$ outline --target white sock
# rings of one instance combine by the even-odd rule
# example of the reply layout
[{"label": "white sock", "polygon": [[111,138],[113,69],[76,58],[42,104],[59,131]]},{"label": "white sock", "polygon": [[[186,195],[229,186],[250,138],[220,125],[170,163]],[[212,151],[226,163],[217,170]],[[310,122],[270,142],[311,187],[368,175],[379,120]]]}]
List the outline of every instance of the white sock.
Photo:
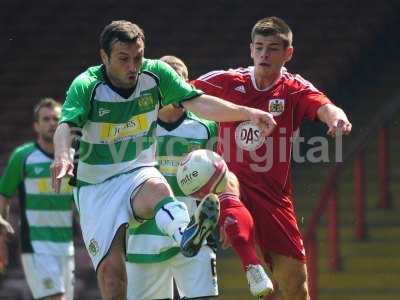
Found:
[{"label": "white sock", "polygon": [[169,201],[163,201],[167,199],[165,199],[160,202],[165,202],[160,205],[157,205],[156,209],[155,220],[158,227],[161,231],[171,237],[180,245],[181,240],[183,231],[185,230],[190,221],[187,206],[183,202],[175,200]]}]

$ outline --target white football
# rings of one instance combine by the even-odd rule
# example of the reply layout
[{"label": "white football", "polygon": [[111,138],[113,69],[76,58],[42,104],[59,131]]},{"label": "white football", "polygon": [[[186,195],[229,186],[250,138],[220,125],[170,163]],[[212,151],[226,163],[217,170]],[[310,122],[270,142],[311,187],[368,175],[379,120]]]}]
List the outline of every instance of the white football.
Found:
[{"label": "white football", "polygon": [[191,152],[184,157],[179,164],[177,170],[177,181],[180,188],[185,195],[191,196],[197,198],[201,198],[210,193],[214,193],[216,194],[225,191],[227,183],[228,171],[227,165],[221,156],[210,150],[200,149]]}]

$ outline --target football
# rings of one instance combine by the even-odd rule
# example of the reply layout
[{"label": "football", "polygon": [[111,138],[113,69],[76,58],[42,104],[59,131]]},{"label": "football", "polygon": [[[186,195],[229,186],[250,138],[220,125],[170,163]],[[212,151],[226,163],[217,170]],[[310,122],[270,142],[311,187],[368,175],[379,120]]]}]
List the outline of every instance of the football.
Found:
[{"label": "football", "polygon": [[191,196],[197,198],[201,198],[210,193],[214,193],[216,194],[222,192],[226,189],[228,174],[228,168],[223,158],[213,151],[204,149],[200,149],[191,152],[184,157],[179,164],[177,170],[177,181],[180,188],[185,195]]}]

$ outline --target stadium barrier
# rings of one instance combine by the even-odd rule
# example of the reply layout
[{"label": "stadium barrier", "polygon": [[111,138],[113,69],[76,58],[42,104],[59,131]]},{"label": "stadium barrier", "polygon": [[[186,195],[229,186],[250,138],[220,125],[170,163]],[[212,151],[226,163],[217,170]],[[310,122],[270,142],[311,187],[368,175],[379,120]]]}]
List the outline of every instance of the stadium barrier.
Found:
[{"label": "stadium barrier", "polygon": [[388,123],[400,109],[400,95],[386,105],[377,113],[367,129],[361,132],[345,153],[343,157],[343,162],[338,162],[332,167],[324,184],[319,198],[313,210],[305,231],[304,238],[307,255],[307,266],[309,282],[309,291],[311,300],[318,300],[318,238],[317,231],[321,217],[325,213],[327,214],[328,246],[328,261],[330,270],[335,271],[340,270],[340,251],[338,235],[339,219],[338,200],[339,202],[338,189],[338,181],[345,167],[353,162],[354,194],[354,235],[356,239],[361,240],[365,238],[365,152],[368,142],[378,134],[378,167],[377,171],[379,178],[379,201],[376,207],[386,209],[390,207],[389,187],[390,181],[389,170],[389,158]]}]

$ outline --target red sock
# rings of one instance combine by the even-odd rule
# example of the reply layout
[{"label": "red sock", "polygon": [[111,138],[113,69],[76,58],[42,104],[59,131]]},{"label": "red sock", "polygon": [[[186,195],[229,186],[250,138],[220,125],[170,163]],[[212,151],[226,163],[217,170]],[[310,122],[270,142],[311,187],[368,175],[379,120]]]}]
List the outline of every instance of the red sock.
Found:
[{"label": "red sock", "polygon": [[246,267],[251,264],[254,265],[262,263],[256,254],[254,221],[246,208],[236,195],[229,193],[219,193],[220,205],[220,217],[219,224],[223,227],[225,232],[228,237],[231,244],[241,261],[244,270],[246,271]]}]

